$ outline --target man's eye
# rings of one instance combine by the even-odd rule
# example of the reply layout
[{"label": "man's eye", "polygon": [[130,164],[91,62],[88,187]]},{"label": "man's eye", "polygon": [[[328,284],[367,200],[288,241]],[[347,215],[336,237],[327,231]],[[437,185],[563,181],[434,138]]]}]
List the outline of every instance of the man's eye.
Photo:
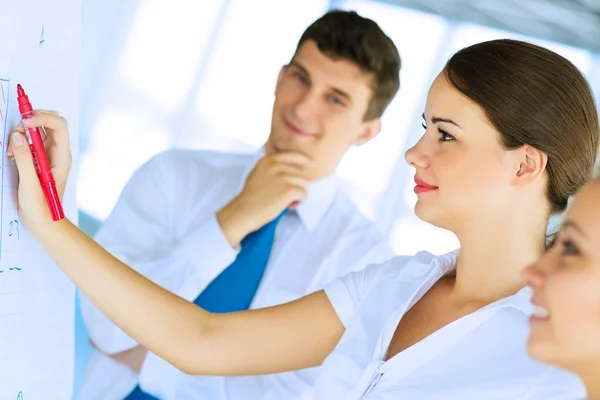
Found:
[{"label": "man's eye", "polygon": [[563,256],[575,256],[580,254],[580,252],[576,245],[571,241],[569,240],[564,240],[563,242],[562,240],[563,252]]}]

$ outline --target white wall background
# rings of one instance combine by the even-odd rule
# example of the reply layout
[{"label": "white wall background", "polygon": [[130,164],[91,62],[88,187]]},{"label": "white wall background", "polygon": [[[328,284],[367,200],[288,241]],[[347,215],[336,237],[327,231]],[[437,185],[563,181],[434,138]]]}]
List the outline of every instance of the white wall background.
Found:
[{"label": "white wall background", "polygon": [[[123,2],[116,0],[85,0],[84,7],[83,77],[81,99],[82,160],[78,188],[79,209],[100,219],[105,219],[114,205],[123,186],[134,170],[156,153],[175,147],[251,152],[260,147],[268,136],[274,86],[280,67],[289,60],[304,29],[332,5],[326,0],[218,0],[205,1],[171,0],[140,0]],[[420,121],[428,86],[450,55],[461,47],[487,39],[519,36],[478,26],[448,21],[440,17],[368,0],[335,1],[335,7],[353,9],[379,23],[398,46],[403,61],[400,92],[383,118],[383,133],[372,143],[349,152],[337,172],[345,189],[365,213],[390,235],[399,253],[410,253],[425,249],[438,253],[453,249],[458,244],[451,234],[418,221],[413,214],[412,171],[404,162],[403,153],[421,134]],[[588,51],[530,39],[562,53],[574,62],[592,81],[597,92],[600,87],[600,59]]]}]

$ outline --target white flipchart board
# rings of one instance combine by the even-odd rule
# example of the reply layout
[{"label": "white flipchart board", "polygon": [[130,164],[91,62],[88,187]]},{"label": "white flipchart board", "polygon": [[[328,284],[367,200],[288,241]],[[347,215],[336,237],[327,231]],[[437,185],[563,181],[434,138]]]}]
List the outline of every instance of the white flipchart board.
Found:
[{"label": "white flipchart board", "polygon": [[[16,103],[16,85],[20,82],[26,91],[34,108],[58,110],[69,122],[74,160],[76,166],[78,143],[78,92],[81,27],[81,0],[0,0],[0,138],[1,142],[0,245],[0,400],[70,400],[72,396],[74,357],[74,287],[32,238],[20,221],[16,209],[16,195],[17,175],[14,162],[5,155],[8,137],[20,119]],[[72,174],[63,202],[66,216],[76,223],[75,188],[76,175]]]}]

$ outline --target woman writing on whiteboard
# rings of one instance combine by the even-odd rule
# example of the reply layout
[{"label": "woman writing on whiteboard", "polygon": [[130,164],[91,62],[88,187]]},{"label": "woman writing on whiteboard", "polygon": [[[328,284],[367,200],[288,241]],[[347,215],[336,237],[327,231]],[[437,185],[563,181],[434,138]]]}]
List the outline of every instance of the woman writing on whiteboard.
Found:
[{"label": "woman writing on whiteboard", "polygon": [[[412,257],[401,257],[336,280],[324,290],[281,306],[229,314],[211,314],[159,287],[110,255],[67,221],[51,222],[23,136],[13,135],[10,150],[14,154],[20,173],[19,204],[22,219],[53,259],[97,306],[136,341],[187,373],[219,375],[265,374],[323,365],[312,395],[322,399],[345,398],[386,399],[390,398],[499,399],[555,399],[584,397],[583,384],[568,372],[532,361],[524,352],[530,313],[530,291],[523,286],[522,269],[542,256],[546,242],[546,229],[550,215],[564,210],[569,199],[590,177],[599,142],[598,116],[588,82],[570,62],[551,51],[523,42],[500,40],[473,45],[454,54],[431,86],[423,116],[424,135],[406,154],[406,160],[415,170],[418,218],[456,233],[462,249],[439,257],[422,252]],[[64,187],[70,165],[66,122],[51,114],[39,114],[31,123],[53,128],[50,153],[59,187]]]}]

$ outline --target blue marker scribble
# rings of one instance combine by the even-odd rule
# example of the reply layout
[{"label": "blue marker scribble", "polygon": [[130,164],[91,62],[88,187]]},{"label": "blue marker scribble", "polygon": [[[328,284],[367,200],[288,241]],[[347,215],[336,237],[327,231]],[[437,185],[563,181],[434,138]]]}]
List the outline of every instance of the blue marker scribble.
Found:
[{"label": "blue marker scribble", "polygon": [[9,267],[9,271],[14,271],[12,270],[20,271],[23,269],[20,267]]},{"label": "blue marker scribble", "polygon": [[24,400],[24,397],[22,392],[21,390],[18,394],[16,399],[19,400]]},{"label": "blue marker scribble", "polygon": [[20,234],[19,229],[20,224],[18,220],[14,220],[10,222],[9,227],[9,231],[8,236],[11,237],[16,234],[17,240],[21,239],[20,238]]},{"label": "blue marker scribble", "polygon": [[40,49],[45,41],[44,36],[44,25],[43,23],[42,28],[42,29],[39,43]]}]

